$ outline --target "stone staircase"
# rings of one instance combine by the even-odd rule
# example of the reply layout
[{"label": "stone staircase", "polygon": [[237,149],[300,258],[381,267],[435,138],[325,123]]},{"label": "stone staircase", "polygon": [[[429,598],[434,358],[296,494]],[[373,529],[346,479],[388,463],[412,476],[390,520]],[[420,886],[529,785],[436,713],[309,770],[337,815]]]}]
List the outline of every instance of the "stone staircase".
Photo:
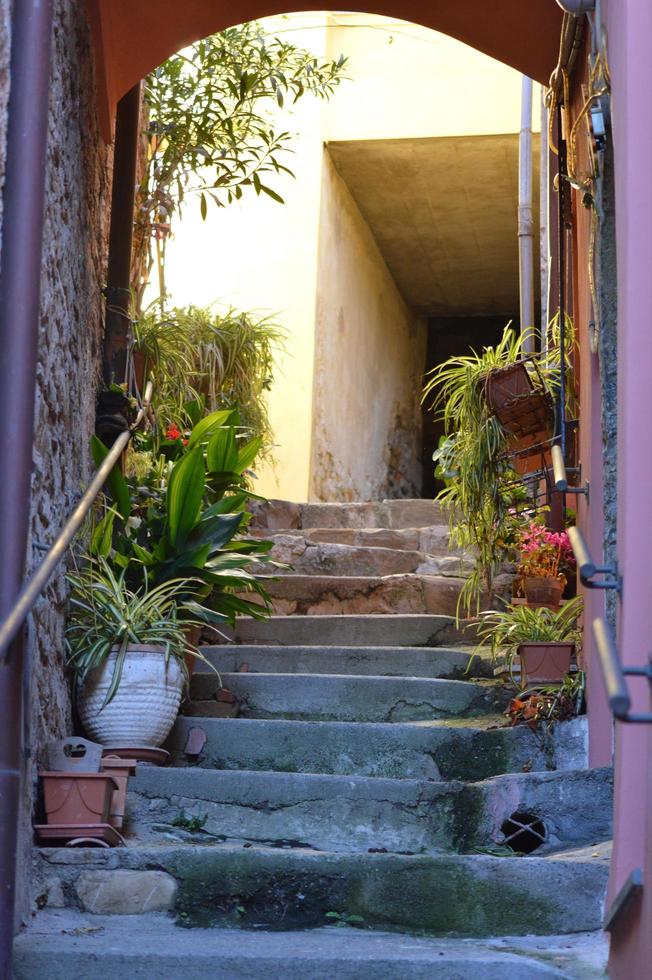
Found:
[{"label": "stone staircase", "polygon": [[509,692],[495,679],[485,656],[472,658],[471,635],[457,627],[453,615],[465,568],[463,556],[450,553],[444,520],[436,505],[425,501],[299,505],[274,501],[255,514],[255,533],[274,538],[276,559],[292,565],[270,583],[277,615],[267,622],[241,621],[228,641],[202,649],[240,703],[240,718],[220,718],[216,674],[204,668],[192,677],[191,697],[170,738],[171,766],[164,769],[141,766],[129,788],[126,849],[39,849],[35,855],[40,911],[16,943],[15,974],[17,980],[134,978],[338,980],[590,977],[603,976],[604,945],[599,937],[611,827],[611,772],[586,769],[584,718],[558,725],[551,734],[501,726]]}]

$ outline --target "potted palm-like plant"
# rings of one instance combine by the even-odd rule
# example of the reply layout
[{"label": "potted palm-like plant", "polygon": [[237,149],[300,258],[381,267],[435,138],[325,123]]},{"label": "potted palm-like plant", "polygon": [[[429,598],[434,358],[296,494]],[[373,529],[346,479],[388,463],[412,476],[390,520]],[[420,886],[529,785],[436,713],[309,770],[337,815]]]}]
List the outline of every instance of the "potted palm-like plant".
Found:
[{"label": "potted palm-like plant", "polygon": [[193,585],[188,579],[172,579],[151,588],[130,589],[125,580],[126,568],[117,573],[106,558],[88,558],[81,573],[67,576],[71,586],[70,613],[66,633],[70,664],[75,672],[77,705],[81,721],[89,736],[105,745],[158,747],[165,740],[177,716],[187,674],[184,659],[187,655],[202,657],[186,640],[186,631],[198,621],[183,604]]},{"label": "potted palm-like plant", "polygon": [[576,597],[557,610],[544,606],[532,608],[526,605],[508,605],[505,610],[485,612],[479,632],[484,642],[490,642],[494,653],[500,650],[506,655],[509,671],[513,675],[514,662],[517,656],[520,662],[521,688],[536,684],[561,683],[569,670],[572,658],[581,641],[581,632],[577,625],[582,609],[582,597]]}]

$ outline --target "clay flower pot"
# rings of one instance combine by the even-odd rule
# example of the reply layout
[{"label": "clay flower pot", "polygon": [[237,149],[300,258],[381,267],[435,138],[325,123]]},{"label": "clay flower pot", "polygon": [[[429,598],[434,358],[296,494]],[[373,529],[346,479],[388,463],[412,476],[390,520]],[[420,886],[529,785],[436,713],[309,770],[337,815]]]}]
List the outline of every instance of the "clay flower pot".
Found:
[{"label": "clay flower pot", "polygon": [[563,642],[537,643],[533,642],[520,644],[518,650],[521,668],[521,688],[538,684],[561,683],[570,669],[571,659],[576,645],[571,642]]},{"label": "clay flower pot", "polygon": [[118,785],[109,773],[88,773],[40,772],[42,782],[47,823],[60,826],[104,824],[108,819],[112,796]]},{"label": "clay flower pot", "polygon": [[543,606],[548,606],[554,609],[558,608],[560,604],[565,585],[563,579],[550,577],[539,577],[523,576],[522,580],[523,588],[528,604]]},{"label": "clay flower pot", "polygon": [[102,707],[111,682],[118,648],[114,647],[106,663],[90,673],[83,685],[79,687],[77,700],[80,719],[89,736],[105,745],[134,745],[158,747],[166,740],[178,714],[184,682],[184,672],[176,658],[170,656],[166,665],[165,650],[161,647],[145,645],[130,645],[127,649],[122,676],[117,692],[111,701]]}]

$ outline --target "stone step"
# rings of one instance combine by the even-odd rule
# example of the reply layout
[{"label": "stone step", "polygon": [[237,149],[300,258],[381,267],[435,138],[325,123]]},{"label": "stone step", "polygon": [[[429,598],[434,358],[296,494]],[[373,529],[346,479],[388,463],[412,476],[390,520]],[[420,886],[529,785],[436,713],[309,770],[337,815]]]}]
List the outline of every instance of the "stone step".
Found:
[{"label": "stone step", "polygon": [[298,528],[385,528],[396,530],[407,528],[427,527],[448,524],[448,512],[437,502],[426,500],[395,499],[382,501],[360,502],[295,503],[279,500],[271,500],[252,505],[252,527],[259,527],[271,530]]},{"label": "stone step", "polygon": [[541,854],[611,838],[612,774],[610,769],[557,773],[511,774],[472,784],[297,773],[213,771],[204,769],[140,767],[137,776],[130,781],[125,828],[130,846],[132,834],[140,841],[245,842],[274,846],[290,846],[337,852],[363,852],[383,849],[395,853],[472,852],[503,845],[515,826],[510,821],[516,813],[520,822],[532,822],[535,830],[522,847]]},{"label": "stone step", "polygon": [[220,636],[228,642],[251,644],[269,644],[289,646],[431,646],[472,643],[476,637],[475,631],[462,621],[458,626],[453,616],[408,614],[364,615],[276,616],[262,622],[245,617],[238,619],[234,630],[223,628]]},{"label": "stone step", "polygon": [[[447,551],[435,556],[417,550],[395,549],[380,547],[366,547],[335,543],[324,543],[310,542],[298,534],[275,534],[272,539],[275,543],[270,556],[282,566],[274,570],[274,574],[330,575],[371,577],[412,573],[463,577],[473,571],[473,563]],[[269,565],[253,565],[255,573],[269,573]]]},{"label": "stone step", "polygon": [[460,648],[440,647],[433,648],[415,647],[336,647],[305,646],[289,647],[265,645],[225,645],[201,646],[201,654],[221,672],[234,673],[246,669],[252,673],[286,673],[424,677],[462,680],[468,677],[493,677],[493,664],[487,649],[478,654],[473,647]]},{"label": "stone step", "polygon": [[[221,681],[240,701],[240,713],[243,717],[362,722],[397,722],[469,717],[504,710],[510,695],[502,685],[485,682],[468,682],[453,680],[395,677],[277,674],[224,673]],[[214,697],[220,685],[217,675],[211,671],[193,673],[190,685],[191,700],[184,708],[184,713],[205,717],[215,704]]]},{"label": "stone step", "polygon": [[134,914],[151,910],[175,912],[178,925],[302,928],[324,925],[328,911],[361,918],[367,928],[393,929],[439,936],[542,935],[600,929],[608,866],[584,851],[559,857],[498,857],[486,855],[441,855],[349,854],[241,846],[174,844],[116,848],[42,849],[35,854],[40,906],[58,904],[85,912]]},{"label": "stone step", "polygon": [[274,540],[290,537],[305,541],[307,545],[313,544],[338,544],[343,546],[369,548],[384,548],[395,551],[413,551],[435,556],[444,555],[459,556],[463,553],[450,547],[448,525],[436,525],[431,527],[419,528],[410,528],[394,530],[382,528],[291,528],[270,530],[265,528],[250,527],[248,534]]},{"label": "stone step", "polygon": [[[268,770],[393,778],[479,781],[504,772],[565,770],[585,767],[587,763],[587,716],[556,724],[545,738],[525,726],[485,729],[470,727],[451,727],[446,723],[414,723],[312,722],[254,719],[193,718],[180,716],[165,747],[171,752],[173,764],[229,770]],[[189,745],[188,740],[193,729],[200,738],[200,747]],[[194,748],[195,755],[186,755],[186,747]]]},{"label": "stone step", "polygon": [[459,595],[464,582],[461,578],[413,574],[366,577],[352,576],[348,577],[294,574],[275,578],[259,576],[271,598],[273,615],[343,615],[434,614],[454,617],[457,612]]},{"label": "stone step", "polygon": [[[541,939],[514,937],[497,940],[432,939],[344,927],[331,927],[292,932],[212,928],[197,930],[179,928],[167,916],[149,913],[142,916],[88,915],[71,909],[40,912],[15,942],[14,980],[69,980],[73,976],[89,980],[115,980],[119,976],[135,980],[239,980],[323,980],[330,978],[343,980],[439,980],[563,980],[604,976],[609,945],[602,933],[587,933]],[[327,919],[337,926],[339,919]]]}]

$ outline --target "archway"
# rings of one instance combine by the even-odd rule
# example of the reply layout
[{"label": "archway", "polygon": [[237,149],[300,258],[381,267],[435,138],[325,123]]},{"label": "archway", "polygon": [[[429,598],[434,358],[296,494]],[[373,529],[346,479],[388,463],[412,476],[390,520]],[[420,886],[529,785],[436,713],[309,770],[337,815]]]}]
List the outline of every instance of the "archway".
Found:
[{"label": "archway", "polygon": [[[179,6],[172,0],[88,0],[95,41],[99,108],[105,138],[110,140],[117,101],[159,63],[183,46],[238,22],[277,14],[313,10],[319,6],[314,3],[285,0],[251,0],[238,6],[237,12],[224,0],[191,0]],[[359,12],[380,14],[417,23],[453,37],[513,67],[536,80],[546,83],[557,61],[562,17],[562,10],[552,0],[530,0],[527,6],[527,44],[524,38],[524,14],[521,0],[497,0],[489,6],[484,0],[404,0],[358,0],[354,6]]]}]

